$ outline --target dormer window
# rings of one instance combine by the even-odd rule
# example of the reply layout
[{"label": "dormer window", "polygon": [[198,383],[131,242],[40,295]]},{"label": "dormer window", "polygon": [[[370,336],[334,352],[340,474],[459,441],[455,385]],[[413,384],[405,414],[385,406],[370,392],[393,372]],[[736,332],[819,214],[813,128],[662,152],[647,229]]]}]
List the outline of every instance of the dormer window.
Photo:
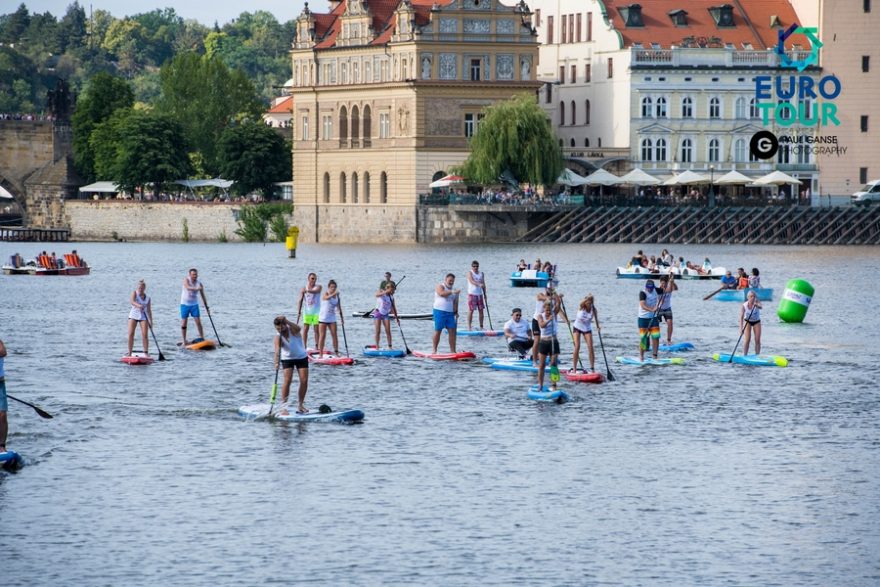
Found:
[{"label": "dormer window", "polygon": [[641,10],[641,5],[637,4],[632,4],[630,5],[619,8],[620,14],[624,21],[626,27],[644,27]]},{"label": "dormer window", "polygon": [[671,19],[673,24],[678,27],[683,27],[688,25],[687,16],[687,12],[681,9],[677,9],[668,13]]},{"label": "dormer window", "polygon": [[712,7],[708,9],[715,22],[718,27],[735,27],[733,16],[733,7],[728,4]]},{"label": "dormer window", "polygon": [[778,15],[771,15],[770,18],[770,27],[773,28],[782,28],[782,24]]},{"label": "dormer window", "polygon": [[754,49],[752,44],[749,42],[743,42],[742,45],[743,49],[746,50],[750,51]]}]

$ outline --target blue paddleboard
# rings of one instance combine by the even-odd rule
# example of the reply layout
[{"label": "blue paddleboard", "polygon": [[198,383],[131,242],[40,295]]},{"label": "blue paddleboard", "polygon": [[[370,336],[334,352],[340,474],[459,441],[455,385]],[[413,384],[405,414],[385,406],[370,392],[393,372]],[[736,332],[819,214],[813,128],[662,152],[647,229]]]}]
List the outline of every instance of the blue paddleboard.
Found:
[{"label": "blue paddleboard", "polygon": [[540,389],[539,389],[537,385],[530,386],[528,393],[528,398],[537,401],[562,403],[571,399],[563,390],[559,389],[552,391],[546,386]]},{"label": "blue paddleboard", "polygon": [[619,363],[627,365],[650,365],[654,366],[671,365],[682,365],[685,361],[681,358],[660,358],[656,359],[648,357],[647,356],[643,362],[635,357],[618,356],[615,360]]},{"label": "blue paddleboard", "polygon": [[[530,360],[515,360],[511,361],[499,361],[495,362],[490,365],[493,369],[511,371],[515,371],[535,373],[538,373],[538,368],[534,366]],[[549,368],[547,370],[549,373]]]},{"label": "blue paddleboard", "polygon": [[491,330],[457,330],[457,336],[474,336],[495,337],[504,335],[503,331]]},{"label": "blue paddleboard", "polygon": [[380,349],[373,345],[364,346],[363,352],[365,356],[376,357],[390,357],[394,358],[403,357],[406,355],[405,351],[400,349]]},{"label": "blue paddleboard", "polygon": [[21,468],[25,465],[24,459],[15,451],[8,450],[5,452],[0,452],[0,468],[1,468],[9,472],[14,472]]},{"label": "blue paddleboard", "polygon": [[[298,414],[290,408],[288,415],[280,415],[276,413],[281,407],[276,404],[271,418],[276,420],[298,422],[333,422],[352,423],[364,420],[364,412],[360,410],[356,409],[345,410],[322,413],[315,409],[305,414]],[[263,418],[267,416],[269,412],[270,404],[266,403],[262,404],[247,405],[239,408],[238,412],[242,417],[250,419]]]},{"label": "blue paddleboard", "polygon": [[[759,366],[770,366],[787,367],[788,361],[785,357],[779,356],[754,355],[734,355],[732,363]],[[710,357],[714,360],[722,363],[726,363],[730,362],[730,354],[715,353]]]},{"label": "blue paddleboard", "polygon": [[659,346],[659,351],[673,352],[677,352],[690,351],[694,349],[694,345],[689,342],[683,342],[679,343],[675,343],[671,345],[661,344]]}]

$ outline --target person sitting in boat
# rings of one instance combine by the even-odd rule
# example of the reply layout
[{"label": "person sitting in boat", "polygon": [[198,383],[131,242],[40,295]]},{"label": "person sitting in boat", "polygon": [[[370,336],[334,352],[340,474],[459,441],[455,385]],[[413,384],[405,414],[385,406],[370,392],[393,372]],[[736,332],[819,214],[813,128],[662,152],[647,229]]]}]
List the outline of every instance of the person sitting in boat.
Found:
[{"label": "person sitting in boat", "polygon": [[553,266],[550,261],[546,261],[541,269],[542,272],[547,273],[548,276],[552,277],[553,275]]},{"label": "person sitting in boat", "polygon": [[654,273],[659,272],[658,263],[657,257],[652,255],[649,259],[648,268],[649,272]]},{"label": "person sitting in boat", "polygon": [[642,267],[644,259],[644,255],[642,250],[638,250],[637,254],[632,257],[630,262],[630,266],[635,267]]},{"label": "person sitting in boat", "polygon": [[720,281],[723,289],[735,290],[737,287],[738,279],[731,275],[731,271],[727,270],[725,274]]},{"label": "person sitting in boat", "polygon": [[531,268],[535,270],[536,271],[541,271],[542,265],[540,258],[538,258],[534,263]]},{"label": "person sitting in boat", "polygon": [[665,267],[669,267],[673,266],[674,262],[674,258],[668,250],[664,248],[661,252],[660,256],[659,263]]},{"label": "person sitting in boat", "polygon": [[508,347],[509,350],[517,353],[520,359],[526,358],[533,345],[532,333],[530,325],[527,321],[522,319],[522,312],[521,308],[514,308],[511,315],[511,319],[504,324],[504,333],[507,339]]},{"label": "person sitting in boat", "polygon": [[684,263],[687,269],[695,273],[699,274],[702,272],[702,268],[699,266],[689,261],[684,262]]},{"label": "person sitting in boat", "polygon": [[761,287],[760,283],[759,270],[753,267],[751,271],[752,275],[748,277],[748,287],[753,288],[759,288]]},{"label": "person sitting in boat", "polygon": [[748,277],[745,272],[744,268],[738,268],[737,282],[737,289],[745,289],[749,287],[749,281]]},{"label": "person sitting in boat", "polygon": [[528,269],[528,266],[524,260],[525,259],[521,259],[517,265],[516,267],[516,271],[520,271],[520,272]]},{"label": "person sitting in boat", "polygon": [[71,255],[74,260],[75,260],[77,268],[78,267],[86,267],[88,266],[84,259],[79,256],[77,252],[77,250],[73,249]]}]

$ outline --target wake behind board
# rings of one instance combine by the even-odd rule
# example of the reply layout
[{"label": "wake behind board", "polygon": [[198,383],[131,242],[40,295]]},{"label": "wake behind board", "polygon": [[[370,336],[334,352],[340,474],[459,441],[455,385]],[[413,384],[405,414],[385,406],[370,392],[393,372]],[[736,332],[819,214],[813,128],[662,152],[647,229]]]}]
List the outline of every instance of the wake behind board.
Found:
[{"label": "wake behind board", "polygon": [[397,358],[406,356],[406,351],[399,349],[382,349],[378,348],[374,345],[369,345],[364,347],[363,352],[365,356],[376,357],[386,357]]},{"label": "wake behind board", "polygon": [[184,345],[187,350],[199,351],[203,351],[212,350],[216,349],[217,345],[216,341],[208,339],[194,339],[190,344]]},{"label": "wake behind board", "polygon": [[[276,405],[270,419],[288,422],[330,422],[353,423],[362,421],[364,418],[364,411],[355,409],[333,411],[322,413],[316,410],[303,414],[299,414],[294,411],[290,411],[285,415],[281,415],[276,413],[280,408]],[[248,419],[265,418],[269,413],[270,405],[269,403],[242,406],[238,411],[239,415]]]},{"label": "wake behind board", "polygon": [[425,358],[435,360],[451,360],[453,361],[473,359],[477,357],[473,352],[467,351],[462,351],[454,353],[429,353],[418,351],[413,351],[413,356],[421,358]]},{"label": "wake behind board", "polygon": [[[782,356],[758,355],[734,355],[732,363],[759,366],[771,366],[786,367],[788,364],[788,360]],[[723,363],[729,363],[731,358],[729,354],[715,353],[710,357],[714,360]]]},{"label": "wake behind board", "polygon": [[635,357],[618,356],[615,360],[619,363],[627,365],[645,365],[652,366],[675,365],[682,365],[686,362],[681,358],[660,358],[656,359],[652,358],[647,358],[643,361],[641,361]]},{"label": "wake behind board", "polygon": [[9,472],[14,472],[22,468],[25,464],[24,459],[15,451],[8,450],[4,452],[0,452],[0,468],[1,468]]},{"label": "wake behind board", "polygon": [[563,371],[562,373],[566,380],[573,382],[594,383],[601,383],[605,381],[605,377],[601,373],[595,372],[590,372],[578,371],[580,372]]},{"label": "wake behind board", "polygon": [[693,350],[695,348],[693,344],[689,342],[683,342],[679,343],[675,343],[671,345],[661,344],[659,346],[659,351],[672,352],[684,352]]},{"label": "wake behind board", "polygon": [[156,360],[148,354],[136,352],[131,355],[127,355],[123,356],[120,360],[122,362],[131,365],[147,365],[151,364]]},{"label": "wake behind board", "polygon": [[529,399],[537,401],[547,402],[562,403],[570,400],[570,396],[561,389],[552,390],[545,386],[540,390],[536,384],[530,387],[527,395]]},{"label": "wake behind board", "polygon": [[501,336],[505,333],[503,331],[495,330],[457,330],[457,335],[461,336],[484,337],[496,337]]}]

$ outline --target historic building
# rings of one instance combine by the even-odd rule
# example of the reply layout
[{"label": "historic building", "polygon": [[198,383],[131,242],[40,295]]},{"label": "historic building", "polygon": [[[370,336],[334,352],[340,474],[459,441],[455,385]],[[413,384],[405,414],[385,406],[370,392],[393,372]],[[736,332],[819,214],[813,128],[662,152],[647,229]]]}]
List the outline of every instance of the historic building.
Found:
[{"label": "historic building", "polygon": [[522,92],[536,92],[537,40],[528,6],[523,1],[511,7],[494,0],[455,0],[437,3],[430,0],[331,0],[329,14],[314,13],[306,6],[296,21],[296,36],[292,50],[293,158],[296,204],[294,215],[302,240],[328,242],[411,242],[416,239],[418,194],[429,192],[428,184],[468,155],[468,139],[477,129],[483,108]]},{"label": "historic building", "polygon": [[[754,178],[777,168],[803,180],[803,189],[818,189],[817,163],[806,149],[798,151],[784,144],[773,160],[758,161],[749,150],[750,138],[763,128],[782,135],[797,127],[799,134],[815,136],[817,127],[799,127],[797,108],[812,112],[813,103],[793,98],[777,122],[773,111],[765,122],[756,93],[756,76],[791,75],[792,69],[782,69],[776,49],[778,33],[798,21],[789,0],[742,0],[729,4],[713,0],[653,0],[644,4],[615,0],[560,0],[552,3],[536,0],[534,19],[541,43],[538,72],[543,83],[541,103],[549,113],[567,155],[587,171],[593,166],[609,166],[616,158],[619,170],[637,166],[662,179],[685,169],[716,175],[735,169]],[[788,56],[803,57],[811,47],[802,35],[792,35],[784,42]],[[815,65],[802,74],[816,81],[820,73]]]}]

